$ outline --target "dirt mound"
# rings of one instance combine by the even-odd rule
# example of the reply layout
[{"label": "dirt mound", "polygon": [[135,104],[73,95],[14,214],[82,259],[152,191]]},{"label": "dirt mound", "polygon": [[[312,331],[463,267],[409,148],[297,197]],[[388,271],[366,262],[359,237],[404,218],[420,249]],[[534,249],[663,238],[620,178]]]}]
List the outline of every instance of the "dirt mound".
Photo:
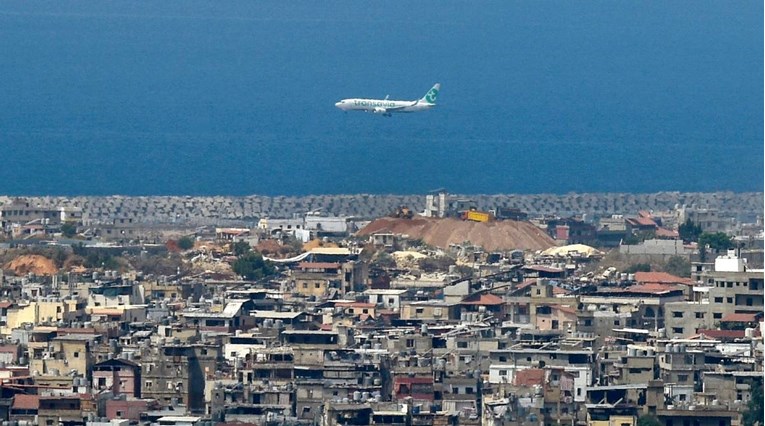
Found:
[{"label": "dirt mound", "polygon": [[546,249],[556,245],[555,241],[540,229],[530,223],[508,220],[484,223],[447,218],[443,219],[419,217],[411,219],[381,218],[374,221],[359,231],[356,235],[363,236],[378,233],[390,233],[407,236],[412,239],[421,239],[427,244],[445,249],[451,244],[461,244],[467,241],[488,251],[520,249],[533,251]]},{"label": "dirt mound", "polygon": [[11,270],[17,275],[22,275],[30,273],[30,272],[36,275],[53,275],[57,273],[58,269],[52,260],[40,255],[22,255],[7,263],[3,268]]}]

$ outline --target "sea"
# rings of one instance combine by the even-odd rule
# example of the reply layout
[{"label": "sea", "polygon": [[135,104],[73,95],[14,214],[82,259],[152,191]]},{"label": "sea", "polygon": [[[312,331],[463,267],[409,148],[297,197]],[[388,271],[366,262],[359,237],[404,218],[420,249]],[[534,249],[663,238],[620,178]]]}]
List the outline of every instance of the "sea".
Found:
[{"label": "sea", "polygon": [[[711,0],[541,0],[466,1],[462,0],[350,0],[344,1],[204,0],[99,0],[35,1],[5,0],[0,3],[0,195],[291,195],[352,193],[413,194],[443,188],[453,193],[566,193],[570,192],[763,191],[763,1]],[[418,99],[437,81],[443,86],[434,111],[385,117],[335,109],[334,102],[352,97]]]}]

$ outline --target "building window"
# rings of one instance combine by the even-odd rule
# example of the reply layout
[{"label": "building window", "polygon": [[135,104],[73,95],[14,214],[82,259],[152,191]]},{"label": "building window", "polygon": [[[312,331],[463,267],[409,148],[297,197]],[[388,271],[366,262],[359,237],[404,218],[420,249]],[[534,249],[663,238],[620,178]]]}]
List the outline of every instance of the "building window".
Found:
[{"label": "building window", "polygon": [[308,284],[307,283],[303,283],[302,285],[303,289],[307,289],[308,288]]},{"label": "building window", "polygon": [[474,392],[473,388],[471,387],[466,387],[465,389],[465,393],[468,394],[473,394]]},{"label": "building window", "polygon": [[457,348],[467,348],[468,346],[466,341],[459,341],[461,342],[457,342]]},{"label": "building window", "polygon": [[683,327],[673,327],[673,333],[679,334],[683,334]]},{"label": "building window", "polygon": [[728,304],[732,304],[733,302],[733,297],[727,297],[726,301]]},{"label": "building window", "polygon": [[117,412],[116,410],[116,415],[118,418],[122,418],[123,414],[123,412],[118,410]]},{"label": "building window", "polygon": [[499,370],[498,374],[500,375],[498,376],[507,376],[508,374],[508,370]]},{"label": "building window", "polygon": [[696,312],[695,314],[695,318],[699,319],[703,319],[704,317],[704,313],[702,312]]},{"label": "building window", "polygon": [[415,342],[414,339],[407,339],[406,342],[406,347],[409,348],[413,348],[415,346]]},{"label": "building window", "polygon": [[423,314],[424,312],[424,308],[416,308],[415,311],[416,314]]},{"label": "building window", "polygon": [[315,289],[320,289],[321,286],[320,283],[316,283],[315,285]]},{"label": "building window", "polygon": [[715,303],[723,303],[724,298],[722,297],[715,297],[714,299]]},{"label": "building window", "polygon": [[721,319],[723,315],[721,314],[723,313],[716,312],[714,313],[713,314],[713,318],[716,319]]},{"label": "building window", "polygon": [[676,311],[672,313],[672,314],[674,318],[683,318],[683,312],[681,311]]},{"label": "building window", "polygon": [[74,358],[79,358],[79,352],[74,352],[73,355]]},{"label": "building window", "polygon": [[688,380],[688,375],[678,375],[678,381],[681,382],[687,382]]}]

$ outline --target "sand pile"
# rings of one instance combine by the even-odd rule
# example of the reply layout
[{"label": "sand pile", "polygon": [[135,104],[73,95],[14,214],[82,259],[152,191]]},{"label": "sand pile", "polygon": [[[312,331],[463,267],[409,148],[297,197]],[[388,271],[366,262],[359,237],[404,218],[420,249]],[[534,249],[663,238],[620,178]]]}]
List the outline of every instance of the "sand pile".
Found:
[{"label": "sand pile", "polygon": [[450,244],[461,244],[467,241],[488,251],[520,249],[525,250],[543,250],[556,245],[555,241],[540,229],[528,222],[523,222],[507,220],[485,223],[474,222],[448,218],[444,219],[420,217],[409,219],[386,218],[376,219],[356,234],[362,236],[378,233],[391,233],[399,235],[407,235],[411,239],[421,239],[427,244],[444,249],[448,248]]},{"label": "sand pile", "polygon": [[4,269],[8,269],[13,271],[15,275],[24,275],[30,273],[30,272],[36,275],[53,275],[57,273],[58,269],[53,261],[41,255],[22,255],[7,263],[4,267]]}]

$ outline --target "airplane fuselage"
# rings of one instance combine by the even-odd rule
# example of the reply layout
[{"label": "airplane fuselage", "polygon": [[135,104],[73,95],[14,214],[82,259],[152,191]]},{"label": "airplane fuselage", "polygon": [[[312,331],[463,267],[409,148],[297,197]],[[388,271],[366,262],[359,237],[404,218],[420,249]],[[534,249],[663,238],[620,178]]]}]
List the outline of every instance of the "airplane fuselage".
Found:
[{"label": "airplane fuselage", "polygon": [[421,99],[409,101],[383,99],[370,99],[356,98],[344,99],[336,103],[335,106],[344,111],[365,111],[386,116],[390,116],[394,113],[408,113],[422,111],[430,109],[436,105],[436,101],[440,88],[440,84],[436,83]]},{"label": "airplane fuselage", "polygon": [[345,99],[338,102],[334,105],[338,108],[345,111],[365,111],[375,113],[403,113],[423,111],[432,108],[435,104],[419,101],[384,100],[378,99],[366,99],[354,98],[352,99]]}]

